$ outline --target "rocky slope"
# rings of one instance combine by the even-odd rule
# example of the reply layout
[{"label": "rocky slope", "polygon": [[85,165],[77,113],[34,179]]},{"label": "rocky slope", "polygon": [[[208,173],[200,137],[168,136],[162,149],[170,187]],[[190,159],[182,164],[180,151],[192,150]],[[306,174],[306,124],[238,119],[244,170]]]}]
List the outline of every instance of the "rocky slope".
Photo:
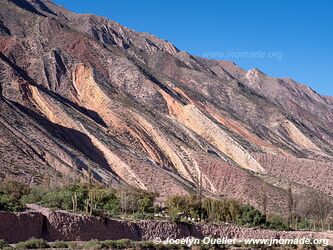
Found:
[{"label": "rocky slope", "polygon": [[328,200],[333,194],[332,158],[333,154],[333,98],[321,96],[309,88],[290,79],[271,78],[256,68],[246,71],[231,62],[202,59],[179,50],[173,45],[150,34],[136,32],[108,19],[91,15],[74,14],[46,0],[1,0],[0,8],[0,178],[12,177],[33,184],[41,183],[48,177],[52,183],[77,180],[92,172],[95,179],[107,185],[128,185],[160,193],[161,200],[170,195],[191,193],[195,190],[201,177],[205,194],[217,197],[233,197],[261,208],[264,199],[268,201],[267,208],[269,212],[284,212],[287,208],[287,186],[292,185],[295,197],[301,201],[306,197],[323,197]]}]

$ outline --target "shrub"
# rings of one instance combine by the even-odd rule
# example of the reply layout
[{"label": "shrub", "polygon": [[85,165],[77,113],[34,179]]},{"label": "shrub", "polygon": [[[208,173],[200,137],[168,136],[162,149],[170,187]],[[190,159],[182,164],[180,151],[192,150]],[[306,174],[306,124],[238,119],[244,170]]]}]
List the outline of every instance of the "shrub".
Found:
[{"label": "shrub", "polygon": [[113,249],[115,245],[114,240],[103,240],[105,241],[100,241],[101,247],[102,248],[109,249]]},{"label": "shrub", "polygon": [[118,198],[115,194],[111,194],[113,195],[110,195],[101,208],[105,211],[110,215],[116,215],[120,213],[120,203]]},{"label": "shrub", "polygon": [[205,218],[206,218],[210,221],[219,222],[231,222],[236,223],[240,214],[240,207],[239,203],[234,200],[228,199],[221,200],[211,199],[205,199],[202,206],[203,206]]},{"label": "shrub", "polygon": [[154,210],[154,199],[155,197],[151,195],[144,195],[138,199],[138,212],[143,213],[152,213]]},{"label": "shrub", "polygon": [[61,187],[57,187],[51,190],[44,187],[36,186],[32,188],[29,188],[23,184],[12,181],[7,181],[0,184],[0,210],[15,211],[20,211],[25,207],[23,204],[33,203],[38,204],[51,209],[61,209],[75,212],[79,211],[97,215],[105,216],[105,214],[112,215],[119,215],[121,211],[125,213],[137,213],[135,217],[141,217],[145,219],[150,219],[154,210],[154,202],[156,194],[134,189],[129,189],[125,192],[108,189],[100,186],[82,185],[84,184],[74,185],[69,185]]},{"label": "shrub", "polygon": [[103,242],[96,240],[91,240],[87,242],[86,242],[81,246],[80,247],[80,248],[85,249],[94,250],[106,248],[104,244],[103,246]]},{"label": "shrub", "polygon": [[137,248],[142,249],[155,249],[157,248],[155,244],[153,242],[147,241],[140,241],[136,242],[133,242],[133,243]]},{"label": "shrub", "polygon": [[52,248],[63,249],[69,248],[69,244],[63,241],[56,241],[52,243],[51,246]]},{"label": "shrub", "polygon": [[0,192],[7,195],[10,195],[13,199],[18,200],[24,195],[29,193],[29,187],[21,182],[9,180],[4,180],[0,185]]},{"label": "shrub", "polygon": [[240,211],[240,215],[238,221],[239,224],[242,225],[247,225],[253,227],[257,226],[261,226],[265,224],[266,220],[266,219],[265,215],[262,215],[260,211],[249,205],[245,205],[241,207]]},{"label": "shrub", "polygon": [[298,224],[299,225],[297,225],[299,229],[310,229],[311,223],[310,221],[306,219],[302,219]]},{"label": "shrub", "polygon": [[154,209],[154,201],[157,195],[154,193],[150,193],[142,190],[134,189],[129,189],[125,190],[121,190],[118,194],[121,210],[124,213],[133,213],[137,212],[144,213],[153,213]]},{"label": "shrub", "polygon": [[0,183],[0,210],[11,211],[16,212],[24,209],[25,206],[22,204],[20,200],[22,196],[28,194],[29,192],[29,188],[25,185],[16,181],[6,180]]},{"label": "shrub", "polygon": [[11,246],[8,244],[7,244],[5,240],[1,239],[0,240],[0,249],[11,249]]},{"label": "shrub", "polygon": [[134,247],[134,243],[131,240],[127,239],[121,239],[119,240],[105,241],[101,242],[106,246],[110,248],[121,249],[127,248]]},{"label": "shrub", "polygon": [[283,218],[277,215],[273,215],[266,223],[266,226],[271,229],[284,230],[290,229],[289,228],[289,226],[284,222]]},{"label": "shrub", "polygon": [[22,242],[16,244],[15,249],[41,249],[48,248],[50,247],[46,241],[41,239],[35,239],[33,238],[26,241]]},{"label": "shrub", "polygon": [[16,201],[11,199],[8,195],[0,194],[0,211],[14,211],[12,212],[18,211],[22,209],[22,205],[21,204],[16,202]]},{"label": "shrub", "polygon": [[166,203],[168,214],[169,214],[171,218],[177,218],[177,214],[183,213],[194,218],[199,218],[200,216],[200,209],[201,207],[196,196],[173,196],[168,199]]},{"label": "shrub", "polygon": [[[95,243],[98,243],[94,246],[98,245],[102,249],[132,249],[130,248],[137,249],[158,249],[163,248],[161,249],[166,249],[165,247],[161,245],[157,245],[152,242],[148,241],[132,241],[128,239],[122,239],[120,240],[111,240],[99,241],[95,241]],[[84,247],[87,247],[87,245],[84,245]],[[91,249],[93,248],[88,248]]]},{"label": "shrub", "polygon": [[113,215],[118,214],[120,210],[119,201],[119,200],[114,191],[108,189],[96,187],[91,189],[88,192],[88,197],[87,197],[89,200],[93,205],[96,211],[97,210],[101,210]]},{"label": "shrub", "polygon": [[74,250],[79,249],[78,244],[77,242],[68,242],[68,245],[69,249],[73,249]]},{"label": "shrub", "polygon": [[55,189],[57,190],[47,192],[42,198],[41,203],[43,205],[46,207],[53,209],[60,209],[71,210],[72,208],[72,197],[73,193],[68,190],[62,189]]},{"label": "shrub", "polygon": [[36,204],[40,203],[44,196],[46,195],[47,191],[45,188],[41,187],[32,187],[29,193],[22,196],[20,200],[22,204],[30,204],[34,203]]},{"label": "shrub", "polygon": [[6,244],[5,240],[1,239],[0,240],[0,249],[2,249]]}]

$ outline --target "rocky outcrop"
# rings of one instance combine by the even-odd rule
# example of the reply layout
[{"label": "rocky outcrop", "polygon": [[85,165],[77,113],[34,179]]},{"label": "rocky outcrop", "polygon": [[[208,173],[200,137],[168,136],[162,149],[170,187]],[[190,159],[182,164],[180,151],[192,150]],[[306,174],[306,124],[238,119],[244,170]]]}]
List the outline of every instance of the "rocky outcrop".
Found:
[{"label": "rocky outcrop", "polygon": [[36,212],[12,213],[0,212],[0,239],[4,239],[10,243],[14,243],[28,239],[32,237],[44,239],[50,241],[62,240],[67,241],[88,241],[92,239],[105,240],[130,239],[135,241],[146,240],[152,240],[157,237],[163,240],[168,238],[177,239],[188,237],[204,238],[208,236],[212,237],[221,238],[226,237],[230,238],[243,239],[255,238],[264,239],[274,238],[278,239],[282,238],[289,239],[294,238],[329,239],[333,245],[333,236],[332,232],[285,231],[277,231],[247,228],[243,228],[233,225],[201,224],[196,224],[192,225],[183,223],[177,223],[158,221],[142,221],[136,222],[122,221],[105,218],[99,218],[91,216],[81,215],[57,211],[48,213],[44,214]]},{"label": "rocky outcrop", "polygon": [[245,149],[234,140],[224,131],[217,125],[205,116],[196,106],[192,104],[188,104],[184,106],[175,100],[173,100],[168,94],[161,92],[168,104],[169,111],[172,116],[176,117],[177,120],[201,136],[207,141],[212,144],[222,152],[233,160],[241,167],[252,171],[256,173],[265,173],[265,169],[255,160],[251,156]]}]

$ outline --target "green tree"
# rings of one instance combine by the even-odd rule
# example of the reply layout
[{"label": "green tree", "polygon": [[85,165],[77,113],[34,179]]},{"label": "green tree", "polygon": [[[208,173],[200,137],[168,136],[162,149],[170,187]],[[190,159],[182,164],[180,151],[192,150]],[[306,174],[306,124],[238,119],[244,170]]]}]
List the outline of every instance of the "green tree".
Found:
[{"label": "green tree", "polygon": [[11,211],[16,212],[21,210],[25,207],[21,202],[20,198],[21,199],[23,195],[25,195],[29,193],[29,187],[21,182],[9,180],[5,180],[0,183],[0,210]]},{"label": "green tree", "polygon": [[239,224],[244,225],[248,225],[253,227],[258,226],[263,226],[266,220],[265,216],[261,213],[261,212],[250,205],[245,205],[241,207],[240,216],[238,220]]}]

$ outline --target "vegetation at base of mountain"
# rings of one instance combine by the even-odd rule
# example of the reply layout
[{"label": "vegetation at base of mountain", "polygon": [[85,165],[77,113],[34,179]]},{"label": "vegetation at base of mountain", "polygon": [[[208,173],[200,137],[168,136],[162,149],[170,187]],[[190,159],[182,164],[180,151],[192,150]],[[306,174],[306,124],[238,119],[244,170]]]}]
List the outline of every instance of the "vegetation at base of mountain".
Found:
[{"label": "vegetation at base of mountain", "polygon": [[[269,219],[258,210],[249,204],[244,205],[232,199],[224,199],[220,200],[208,198],[203,199],[201,206],[195,196],[175,196],[168,199],[166,205],[168,209],[168,212],[175,222],[184,222],[184,218],[187,216],[196,220],[203,220],[207,222],[222,223],[231,223],[243,226],[254,227],[268,228],[272,229],[285,230],[289,229],[283,218],[277,215],[274,215]],[[185,215],[178,219],[178,215]]]},{"label": "vegetation at base of mountain", "polygon": [[109,188],[98,186],[89,187],[88,185],[80,184],[54,188],[49,190],[38,186],[31,188],[29,194],[22,196],[21,201],[23,204],[34,203],[53,209],[61,209],[74,212],[83,212],[92,215],[100,215],[117,216],[123,214],[132,214],[138,217],[145,215],[152,214],[154,211],[154,201],[157,194],[149,193],[144,191],[132,189],[130,190],[121,190],[121,191]]},{"label": "vegetation at base of mountain", "polygon": [[80,184],[69,185],[51,188],[43,186],[37,186],[29,187],[16,181],[6,180],[0,184],[0,210],[15,212],[25,210],[25,204],[37,204],[52,209],[61,209],[74,212],[82,212],[93,215],[102,215],[114,216],[122,214],[132,214],[139,218],[145,218],[153,215],[154,209],[154,201],[157,194],[135,189],[127,189],[117,190],[110,188],[106,188],[100,185]]},{"label": "vegetation at base of mountain", "polygon": [[29,189],[26,185],[16,181],[2,181],[4,182],[0,182],[0,210],[11,211],[16,212],[21,210],[24,208],[24,204],[20,201],[21,197],[28,194],[29,193]]},{"label": "vegetation at base of mountain", "polygon": [[332,225],[331,221],[321,219],[319,223],[315,220],[300,217],[296,217],[288,224],[289,218],[283,218],[278,215],[266,215],[249,204],[244,204],[232,199],[225,199],[199,198],[195,195],[187,196],[172,196],[168,198],[163,209],[155,205],[156,193],[150,193],[142,190],[134,189],[119,189],[107,188],[98,184],[84,183],[67,185],[59,187],[37,186],[30,187],[17,181],[5,180],[0,183],[0,210],[16,212],[24,210],[26,204],[37,204],[52,209],[60,209],[73,212],[84,213],[92,215],[135,220],[164,218],[162,219],[170,219],[175,222],[191,223],[195,222],[230,223],[250,227],[256,227],[280,230],[297,229],[330,229]]}]

